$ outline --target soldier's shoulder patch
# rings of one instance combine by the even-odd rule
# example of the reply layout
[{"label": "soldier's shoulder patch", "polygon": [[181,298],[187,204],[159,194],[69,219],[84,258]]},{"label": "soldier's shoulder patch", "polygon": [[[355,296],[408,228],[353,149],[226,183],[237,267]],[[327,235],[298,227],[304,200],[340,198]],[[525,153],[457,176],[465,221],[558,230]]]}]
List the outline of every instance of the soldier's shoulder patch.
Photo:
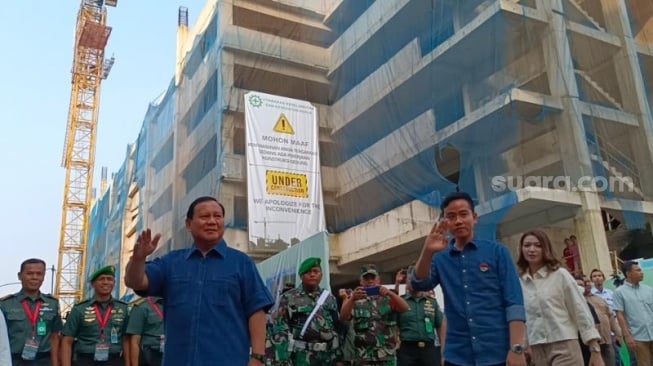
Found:
[{"label": "soldier's shoulder patch", "polygon": [[133,307],[139,306],[145,303],[146,302],[146,298],[140,298],[131,303],[131,306],[135,306]]},{"label": "soldier's shoulder patch", "polygon": [[89,299],[85,299],[78,301],[80,302],[75,303],[75,306],[79,306],[89,304],[95,300],[92,298],[87,298]]},{"label": "soldier's shoulder patch", "polygon": [[4,301],[14,297],[17,295],[15,294],[9,294],[0,298],[0,301]]},{"label": "soldier's shoulder patch", "polygon": [[58,301],[58,297],[57,299],[54,295],[50,294],[42,294],[45,298],[53,300]]}]

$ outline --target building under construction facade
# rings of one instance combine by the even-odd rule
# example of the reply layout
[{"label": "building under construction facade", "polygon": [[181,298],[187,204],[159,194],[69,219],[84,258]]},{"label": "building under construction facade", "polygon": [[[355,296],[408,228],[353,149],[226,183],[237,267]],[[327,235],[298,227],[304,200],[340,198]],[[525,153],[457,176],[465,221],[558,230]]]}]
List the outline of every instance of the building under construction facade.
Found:
[{"label": "building under construction facade", "polygon": [[653,217],[653,93],[653,0],[209,0],[195,25],[188,27],[186,9],[179,10],[177,66],[168,88],[149,107],[136,141],[127,148],[124,163],[100,193],[92,212],[87,265],[89,272],[102,263],[125,264],[140,229],[149,228],[163,235],[158,254],[191,244],[183,222],[188,205],[199,196],[214,195],[226,206],[227,243],[261,260],[273,253],[248,245],[247,185],[245,152],[244,93],[256,91],[309,101],[317,107],[324,206],[330,245],[332,286],[352,282],[361,263],[375,262],[386,275],[416,260],[429,228],[438,217],[441,197],[457,189],[470,193],[477,203],[479,236],[496,238],[515,250],[519,235],[527,229],[543,228],[550,234],[560,255],[564,238],[573,234],[579,238],[583,267],[613,271],[610,253],[622,251],[629,231],[646,228]]}]

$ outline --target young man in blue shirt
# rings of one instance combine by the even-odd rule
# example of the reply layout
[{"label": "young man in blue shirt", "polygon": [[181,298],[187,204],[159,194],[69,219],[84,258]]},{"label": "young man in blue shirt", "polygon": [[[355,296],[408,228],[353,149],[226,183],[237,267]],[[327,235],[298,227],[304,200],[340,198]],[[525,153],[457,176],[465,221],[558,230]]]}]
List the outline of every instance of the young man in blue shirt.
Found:
[{"label": "young man in blue shirt", "polygon": [[[477,219],[472,199],[467,193],[455,192],[446,197],[441,204],[442,219],[434,225],[426,240],[412,276],[412,287],[418,291],[428,291],[440,284],[444,295],[445,311],[448,326],[444,353],[445,364],[459,366],[473,365],[486,366],[502,365],[521,366],[526,365],[523,343],[525,339],[525,313],[522,291],[515,265],[507,247],[497,242],[475,238],[474,229]],[[447,229],[455,238],[448,242],[445,235]]]},{"label": "young man in blue shirt", "polygon": [[156,248],[160,235],[152,236],[149,229],[143,232],[138,238],[126,270],[125,283],[142,296],[156,296],[165,298],[164,314],[165,342],[163,364],[179,366],[212,366],[218,364],[241,366],[262,366],[265,359],[266,312],[273,304],[272,296],[264,284],[253,261],[244,253],[228,247],[224,239],[224,208],[214,197],[200,197],[191,204],[187,212],[186,227],[193,237],[193,245],[187,249],[175,250],[146,264],[145,260]]}]

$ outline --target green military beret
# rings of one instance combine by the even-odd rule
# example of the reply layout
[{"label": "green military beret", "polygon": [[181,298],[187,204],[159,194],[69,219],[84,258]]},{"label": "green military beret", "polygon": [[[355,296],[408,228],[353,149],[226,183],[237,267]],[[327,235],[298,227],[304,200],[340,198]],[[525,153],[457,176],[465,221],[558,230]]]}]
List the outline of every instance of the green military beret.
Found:
[{"label": "green military beret", "polygon": [[372,274],[376,276],[378,276],[378,272],[375,265],[373,264],[367,264],[362,266],[361,267],[360,272],[360,276],[361,278],[365,276],[365,275]]},{"label": "green military beret", "polygon": [[103,267],[94,272],[91,276],[90,279],[91,282],[95,281],[99,276],[104,275],[108,275],[116,277],[115,276],[115,266],[109,265],[104,267]]},{"label": "green military beret", "polygon": [[317,266],[318,267],[320,267],[321,263],[321,259],[316,257],[312,257],[307,259],[302,262],[297,273],[301,276],[308,272],[313,268]]}]

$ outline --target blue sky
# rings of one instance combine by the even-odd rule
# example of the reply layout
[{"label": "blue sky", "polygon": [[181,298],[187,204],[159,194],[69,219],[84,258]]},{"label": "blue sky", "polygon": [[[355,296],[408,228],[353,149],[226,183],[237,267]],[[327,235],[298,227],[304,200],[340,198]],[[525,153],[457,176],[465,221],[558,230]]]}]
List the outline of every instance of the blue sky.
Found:
[{"label": "blue sky", "polygon": [[[65,170],[61,166],[61,162],[71,89],[71,69],[73,58],[73,38],[80,1],[48,1],[23,0],[4,2],[0,17],[0,43],[2,50],[0,62],[0,108],[1,114],[0,150],[4,171],[0,180],[0,246],[0,285],[17,281],[16,274],[23,259],[33,257],[43,258],[51,266],[57,262]],[[107,166],[110,172],[117,171],[124,159],[127,144],[135,140],[148,104],[164,90],[174,73],[178,6],[188,6],[191,27],[207,0],[160,1],[154,0],[118,0],[118,8],[109,8],[108,23],[113,29],[106,51],[117,58],[109,78],[102,85],[94,180],[98,183],[101,166]],[[18,285],[0,287],[0,295],[20,290]],[[50,293],[50,272],[42,289]]]}]

